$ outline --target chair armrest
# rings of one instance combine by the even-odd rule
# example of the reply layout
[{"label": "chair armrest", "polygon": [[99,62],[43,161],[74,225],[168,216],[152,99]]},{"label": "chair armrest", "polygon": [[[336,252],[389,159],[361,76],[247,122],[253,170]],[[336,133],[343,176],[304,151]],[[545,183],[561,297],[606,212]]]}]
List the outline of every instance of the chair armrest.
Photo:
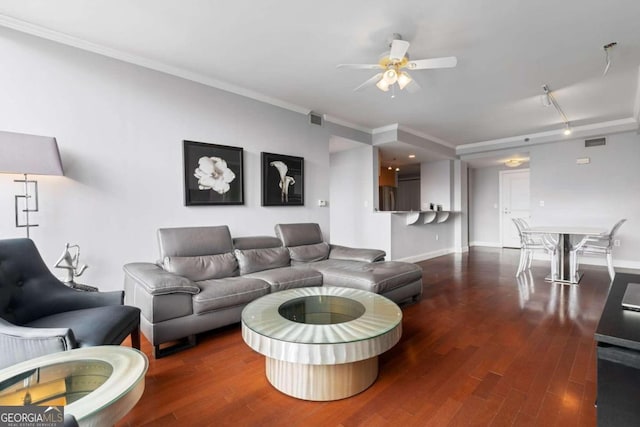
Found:
[{"label": "chair armrest", "polygon": [[92,308],[114,305],[122,305],[124,300],[124,291],[96,292],[86,292],[75,290],[69,288],[69,292],[57,292],[51,295],[51,303],[55,305],[57,313],[68,311]]},{"label": "chair armrest", "polygon": [[78,347],[75,338],[71,329],[67,328],[37,328],[25,327],[14,325],[0,318],[0,346],[3,350],[0,354],[0,369],[23,361],[44,355],[72,349]]},{"label": "chair armrest", "polygon": [[386,255],[385,251],[375,249],[353,248],[337,245],[330,245],[329,259],[348,260],[355,261],[370,262],[383,261]]},{"label": "chair armrest", "polygon": [[128,263],[123,268],[125,274],[136,284],[140,286],[147,292],[152,295],[159,295],[175,293],[181,293],[196,294],[200,292],[200,288],[192,281],[185,277],[170,273],[166,271],[156,264],[148,263]]}]

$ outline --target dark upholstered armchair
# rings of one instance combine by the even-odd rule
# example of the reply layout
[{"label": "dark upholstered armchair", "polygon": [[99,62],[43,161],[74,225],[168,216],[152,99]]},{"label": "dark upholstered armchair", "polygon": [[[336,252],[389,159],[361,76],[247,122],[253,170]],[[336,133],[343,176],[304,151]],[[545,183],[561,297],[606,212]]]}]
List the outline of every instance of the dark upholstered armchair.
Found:
[{"label": "dark upholstered armchair", "polygon": [[71,289],[60,282],[47,268],[33,242],[28,238],[0,240],[0,368],[39,356],[80,347],[103,345],[118,345],[131,333],[133,347],[139,348],[139,331],[140,309],[123,305],[124,291],[106,292],[84,292]]}]

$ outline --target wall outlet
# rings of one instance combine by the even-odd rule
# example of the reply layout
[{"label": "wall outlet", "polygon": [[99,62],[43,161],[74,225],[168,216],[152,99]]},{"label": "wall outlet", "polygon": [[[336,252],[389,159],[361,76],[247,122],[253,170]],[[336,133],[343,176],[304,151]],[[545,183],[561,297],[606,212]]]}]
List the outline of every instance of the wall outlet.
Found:
[{"label": "wall outlet", "polygon": [[318,202],[318,206],[321,207],[326,207],[327,205],[327,201],[325,200],[319,200]]},{"label": "wall outlet", "polygon": [[546,206],[545,205],[545,202],[542,200],[539,201],[539,206],[542,207]]},{"label": "wall outlet", "polygon": [[619,247],[620,247],[620,241],[619,239],[615,239],[614,242],[614,246]]},{"label": "wall outlet", "polygon": [[437,233],[435,236],[435,240],[439,240],[439,236]]}]

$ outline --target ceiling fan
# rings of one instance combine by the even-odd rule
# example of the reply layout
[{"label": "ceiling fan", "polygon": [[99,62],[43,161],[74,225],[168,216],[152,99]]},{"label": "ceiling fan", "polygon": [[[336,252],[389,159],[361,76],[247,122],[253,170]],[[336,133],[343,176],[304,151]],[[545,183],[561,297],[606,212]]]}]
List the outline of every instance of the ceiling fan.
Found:
[{"label": "ceiling fan", "polygon": [[396,83],[401,90],[406,88],[409,92],[413,92],[421,88],[412,78],[406,70],[417,70],[455,67],[457,63],[457,58],[453,56],[427,59],[414,60],[410,60],[407,52],[410,44],[408,41],[402,40],[401,34],[393,33],[389,41],[389,46],[390,50],[381,54],[380,58],[377,64],[339,64],[336,68],[368,69],[381,70],[381,71],[354,89],[356,91],[374,84],[382,91],[387,92],[390,88],[394,88]]}]

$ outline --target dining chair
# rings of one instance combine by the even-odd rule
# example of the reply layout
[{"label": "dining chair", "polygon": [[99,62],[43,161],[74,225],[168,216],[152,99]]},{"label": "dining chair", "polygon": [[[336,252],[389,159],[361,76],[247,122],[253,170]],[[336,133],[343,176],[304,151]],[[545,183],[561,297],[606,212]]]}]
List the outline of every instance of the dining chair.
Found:
[{"label": "dining chair", "polygon": [[551,277],[556,277],[558,272],[557,259],[557,243],[549,236],[545,234],[532,234],[525,232],[529,227],[528,222],[523,218],[512,218],[520,237],[521,243],[521,250],[519,264],[516,276],[518,276],[524,271],[530,269],[533,257],[534,251],[538,250],[542,250],[551,255]]},{"label": "dining chair", "polygon": [[605,255],[607,263],[610,278],[612,281],[615,275],[615,271],[613,266],[612,251],[614,241],[614,237],[618,230],[627,219],[621,219],[613,226],[610,232],[595,236],[586,236],[570,251],[570,262],[571,274],[574,275],[578,270],[578,256],[586,254],[589,255]]}]

